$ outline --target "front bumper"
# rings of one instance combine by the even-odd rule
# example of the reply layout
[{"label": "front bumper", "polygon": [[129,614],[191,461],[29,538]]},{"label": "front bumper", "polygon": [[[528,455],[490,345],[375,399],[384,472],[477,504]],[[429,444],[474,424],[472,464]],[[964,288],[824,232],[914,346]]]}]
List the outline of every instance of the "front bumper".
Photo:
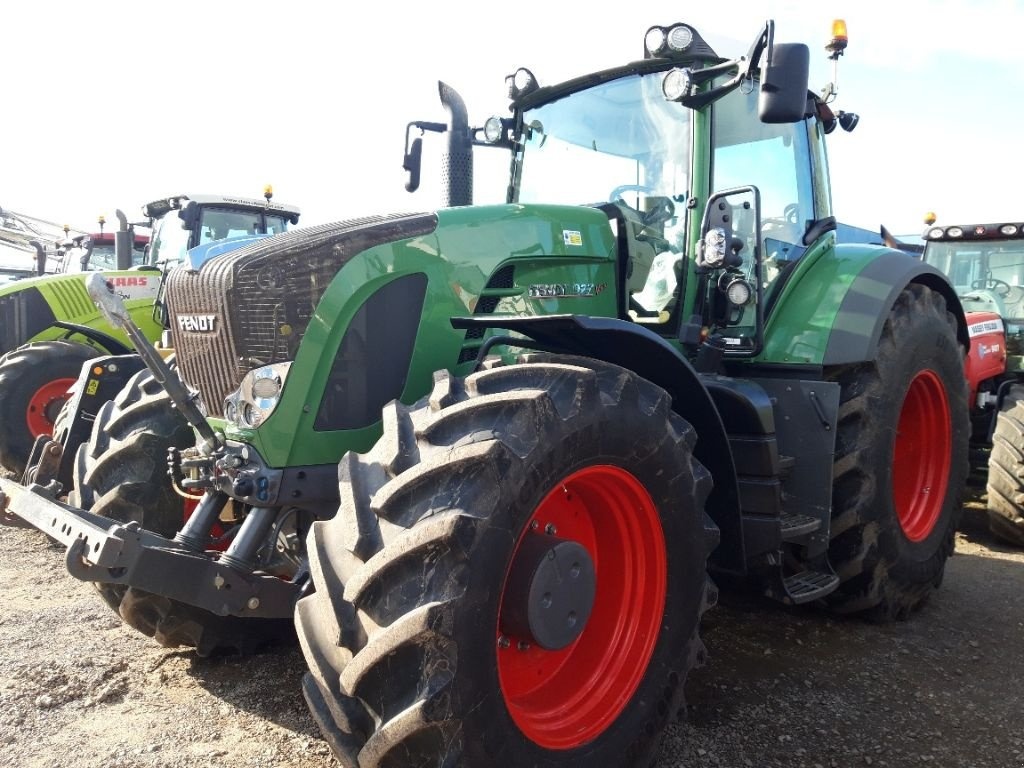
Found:
[{"label": "front bumper", "polygon": [[195,552],[178,543],[143,529],[136,522],[123,523],[64,504],[47,495],[46,490],[38,486],[25,487],[10,480],[0,479],[0,524],[21,527],[34,527],[68,548],[65,561],[68,571],[78,580],[122,585],[139,589],[207,610],[215,614],[263,618],[290,618],[303,589],[302,582],[285,581],[276,577],[243,571],[214,559],[218,553]]}]

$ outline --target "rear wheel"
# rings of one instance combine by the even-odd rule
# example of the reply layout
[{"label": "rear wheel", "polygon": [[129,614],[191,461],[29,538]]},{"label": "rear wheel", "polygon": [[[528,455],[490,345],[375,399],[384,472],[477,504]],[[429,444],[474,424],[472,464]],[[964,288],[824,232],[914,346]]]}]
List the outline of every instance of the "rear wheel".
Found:
[{"label": "rear wheel", "polygon": [[989,463],[987,487],[988,505],[987,511],[990,529],[997,536],[1009,543],[1024,547],[1024,386],[1012,385],[1006,395],[997,417]]},{"label": "rear wheel", "polygon": [[522,364],[492,368],[461,379],[439,374],[432,395],[411,408],[393,402],[385,409],[385,434],[370,454],[347,454],[339,468],[342,503],[336,518],[314,524],[308,546],[316,593],[299,601],[296,622],[310,669],[303,688],[315,718],[344,766],[491,766],[498,754],[505,765],[572,766],[639,764],[651,757],[666,723],[681,709],[684,677],[703,654],[697,627],[710,598],[705,564],[718,532],[703,511],[711,477],[692,456],[693,428],[671,411],[667,393],[623,369],[585,359],[532,357]]},{"label": "rear wheel", "polygon": [[968,466],[969,423],[962,351],[957,340],[955,322],[940,294],[915,283],[901,293],[885,323],[874,362],[833,370],[830,376],[842,385],[835,458],[830,557],[841,583],[828,602],[840,613],[866,613],[879,619],[901,619],[923,604],[942,579],[946,561],[952,553]]},{"label": "rear wheel", "polygon": [[[74,490],[68,499],[73,504],[121,522],[137,522],[145,529],[171,539],[184,524],[188,502],[175,491],[168,475],[167,454],[170,447],[185,448],[196,444],[192,429],[147,368],[134,375],[115,399],[104,404],[97,415],[89,442],[79,447],[74,467]],[[202,609],[123,585],[99,583],[94,584],[103,599],[129,625],[167,647],[194,647],[201,656],[221,650],[247,652],[295,636],[290,621],[218,616]]]},{"label": "rear wheel", "polygon": [[74,342],[58,340],[26,344],[4,355],[0,360],[0,464],[8,470],[19,474],[23,472],[36,438],[41,435],[52,435],[57,417],[68,397],[68,390],[76,383],[84,363],[100,354],[94,347]]}]

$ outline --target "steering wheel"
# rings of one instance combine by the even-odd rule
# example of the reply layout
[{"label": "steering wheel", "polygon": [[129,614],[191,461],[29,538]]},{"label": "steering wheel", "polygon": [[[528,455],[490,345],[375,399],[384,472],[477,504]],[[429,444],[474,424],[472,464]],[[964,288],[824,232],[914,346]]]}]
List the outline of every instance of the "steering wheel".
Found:
[{"label": "steering wheel", "polygon": [[996,278],[990,277],[976,280],[971,283],[971,288],[978,289],[992,290],[1001,298],[1005,299],[1012,292],[1015,287],[1004,281]]},{"label": "steering wheel", "polygon": [[781,228],[789,228],[799,226],[799,205],[792,203],[785,206],[782,217],[767,217],[762,220],[762,224],[770,224],[774,227]]},{"label": "steering wheel", "polygon": [[615,202],[622,199],[622,194],[630,191],[641,192],[650,195],[654,194],[654,189],[648,185],[636,184],[624,184],[614,187],[609,196],[609,202]]},{"label": "steering wheel", "polygon": [[625,184],[615,187],[610,193],[609,202],[621,202],[629,206],[622,198],[623,192],[635,191],[647,194],[649,204],[656,201],[656,205],[651,205],[649,210],[640,212],[640,220],[644,227],[650,227],[660,225],[669,220],[675,215],[675,205],[670,197],[656,194],[654,189],[650,186],[638,184]]}]

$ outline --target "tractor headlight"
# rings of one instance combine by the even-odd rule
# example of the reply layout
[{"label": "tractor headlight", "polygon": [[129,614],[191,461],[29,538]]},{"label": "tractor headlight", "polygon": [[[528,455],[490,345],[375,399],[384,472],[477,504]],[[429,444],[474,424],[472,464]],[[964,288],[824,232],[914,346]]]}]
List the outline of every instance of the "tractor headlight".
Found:
[{"label": "tractor headlight", "polygon": [[224,414],[227,421],[237,426],[245,428],[255,428],[264,422],[271,414],[277,406],[291,362],[284,362],[256,368],[245,375],[238,389],[226,397],[224,405]]},{"label": "tractor headlight", "polygon": [[689,27],[680,25],[674,27],[669,30],[666,37],[669,48],[677,52],[684,52],[689,48],[693,40],[693,30]]},{"label": "tractor headlight", "polygon": [[663,94],[668,101],[676,101],[684,97],[689,95],[691,88],[691,70],[688,68],[676,68],[671,70],[665,75],[662,85]]},{"label": "tractor headlight", "polygon": [[753,296],[753,290],[751,286],[741,275],[737,275],[733,273],[724,273],[719,280],[719,288],[726,296],[729,302],[736,306],[744,306],[750,303]]},{"label": "tractor headlight", "polygon": [[661,52],[666,43],[666,34],[664,29],[660,27],[651,27],[645,35],[645,47],[649,54],[653,56]]},{"label": "tractor headlight", "polygon": [[489,144],[496,144],[504,138],[505,134],[505,129],[501,118],[496,116],[491,116],[485,123],[483,129],[484,140]]}]

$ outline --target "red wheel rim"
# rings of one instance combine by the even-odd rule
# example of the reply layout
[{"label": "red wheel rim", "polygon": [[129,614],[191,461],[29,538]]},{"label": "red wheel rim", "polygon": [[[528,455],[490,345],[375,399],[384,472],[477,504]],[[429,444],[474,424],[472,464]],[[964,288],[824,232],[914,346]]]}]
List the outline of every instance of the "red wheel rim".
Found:
[{"label": "red wheel rim", "polygon": [[[608,728],[631,699],[645,673],[655,647],[665,607],[667,559],[664,537],[658,512],[648,492],[636,477],[617,466],[598,465],[575,472],[554,487],[539,504],[516,544],[516,552],[527,536],[544,535],[544,530],[556,531],[559,539],[571,539],[584,547],[592,558],[596,575],[596,594],[591,614],[580,636],[564,649],[549,652],[535,645],[522,649],[518,638],[504,635],[498,627],[498,675],[503,698],[514,722],[531,741],[547,749],[571,749],[590,742]],[[502,600],[508,592],[508,576],[506,572]]]},{"label": "red wheel rim", "polygon": [[55,418],[61,407],[68,398],[68,390],[75,384],[76,378],[61,378],[49,382],[40,387],[30,399],[26,408],[26,421],[29,431],[33,438],[43,435],[52,435]]},{"label": "red wheel rim", "polygon": [[933,370],[925,370],[917,374],[911,383],[904,400],[898,423],[893,456],[893,494],[899,522],[906,537],[913,542],[922,541],[932,532],[943,510],[951,461],[952,431],[947,396],[941,379]]}]

